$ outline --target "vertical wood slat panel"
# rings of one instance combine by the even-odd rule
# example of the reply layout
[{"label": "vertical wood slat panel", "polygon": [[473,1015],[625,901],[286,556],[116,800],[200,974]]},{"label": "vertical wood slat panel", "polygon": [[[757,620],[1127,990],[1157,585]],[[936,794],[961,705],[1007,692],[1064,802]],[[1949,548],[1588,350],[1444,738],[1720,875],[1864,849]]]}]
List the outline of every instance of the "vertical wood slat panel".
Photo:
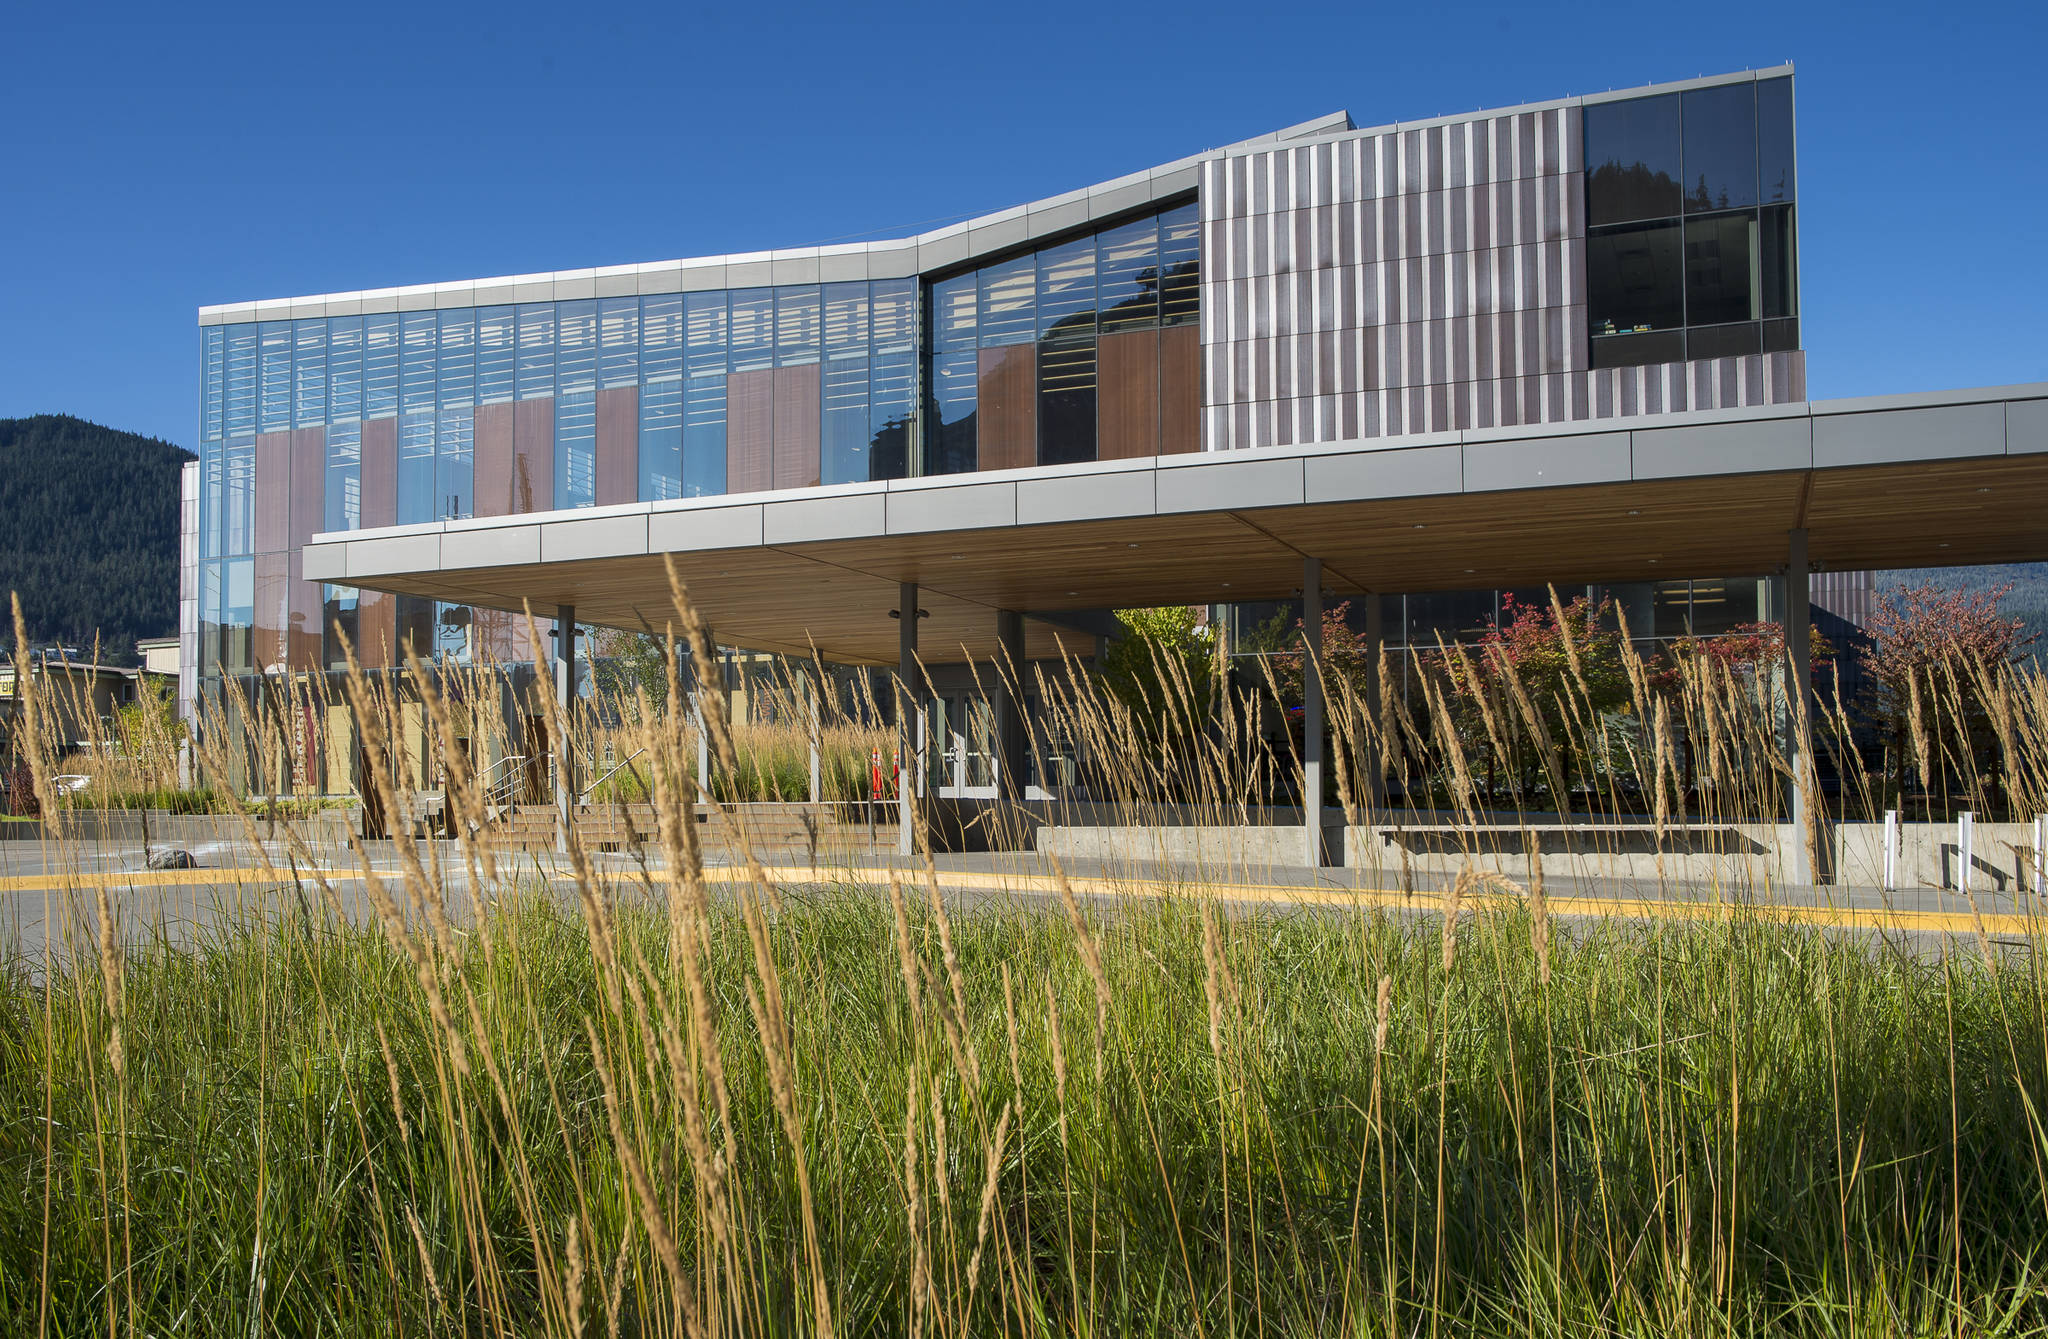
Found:
[{"label": "vertical wood slat panel", "polygon": [[289,596],[287,616],[287,649],[289,666],[296,671],[318,671],[324,667],[323,604],[321,583],[308,581],[303,578],[302,552],[295,549],[289,556]]},{"label": "vertical wood slat panel", "polygon": [[279,552],[290,546],[290,431],[258,434],[254,445],[253,551],[259,553]]},{"label": "vertical wood slat panel", "polygon": [[1099,339],[1098,406],[1098,459],[1129,459],[1155,456],[1159,450],[1161,383],[1159,373],[1160,332],[1154,328],[1106,334]]},{"label": "vertical wood slat panel", "polygon": [[396,420],[392,418],[367,419],[361,424],[360,445],[360,524],[366,529],[390,526],[396,523]]},{"label": "vertical wood slat panel", "polygon": [[1023,343],[980,350],[978,368],[978,396],[976,412],[977,471],[1029,467],[1037,465],[1036,423],[1037,419],[1036,344]]},{"label": "vertical wood slat panel", "polygon": [[324,528],[325,442],[325,427],[295,430],[291,435],[291,463],[290,530],[289,547],[295,550],[311,540],[311,536]]},{"label": "vertical wood slat panel", "polygon": [[599,390],[595,399],[595,502],[600,506],[635,502],[638,489],[638,386],[629,386]]},{"label": "vertical wood slat panel", "polygon": [[820,482],[821,394],[821,369],[818,363],[774,369],[773,377],[772,437],[774,442],[772,480],[775,488],[816,487]]},{"label": "vertical wood slat panel", "polygon": [[515,406],[512,470],[498,486],[506,500],[501,515],[522,514],[551,509],[554,470],[555,401],[551,396],[517,402]]},{"label": "vertical wood slat panel", "polygon": [[289,624],[289,589],[290,567],[288,555],[282,552],[257,554],[253,561],[253,625],[252,650],[254,666],[258,673],[287,664],[286,630]]},{"label": "vertical wood slat panel", "polygon": [[1159,450],[1162,455],[1201,451],[1202,447],[1200,424],[1201,396],[1201,350],[1198,326],[1191,324],[1166,327],[1159,332]]},{"label": "vertical wood slat panel", "polygon": [[474,507],[476,516],[496,516],[509,514],[513,495],[510,481],[514,478],[514,436],[515,404],[507,401],[477,406],[474,419]]},{"label": "vertical wood slat panel", "polygon": [[360,664],[368,668],[388,667],[397,664],[396,641],[396,614],[397,596],[385,593],[362,590],[358,599],[358,640],[357,655]]},{"label": "vertical wood slat panel", "polygon": [[773,487],[773,371],[767,369],[729,374],[727,378],[727,429],[726,488],[729,493],[763,491]]}]

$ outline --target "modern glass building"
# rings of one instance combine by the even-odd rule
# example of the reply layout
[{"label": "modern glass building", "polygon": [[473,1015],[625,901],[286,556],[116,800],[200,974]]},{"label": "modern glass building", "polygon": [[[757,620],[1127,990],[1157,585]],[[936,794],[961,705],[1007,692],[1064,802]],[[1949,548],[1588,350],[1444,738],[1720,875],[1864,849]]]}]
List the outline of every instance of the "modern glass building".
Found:
[{"label": "modern glass building", "polygon": [[[345,637],[371,666],[397,665],[407,647],[444,662],[527,658],[525,623],[500,598],[492,608],[308,577],[303,551],[316,535],[475,527],[492,518],[652,515],[687,531],[708,499],[839,491],[883,481],[1077,467],[1122,461],[1780,404],[1801,400],[1792,75],[1787,68],[1362,130],[1342,114],[908,239],[205,307],[200,312],[197,662],[204,693],[231,678],[333,672]],[[1447,610],[1492,600],[1435,596]]]}]

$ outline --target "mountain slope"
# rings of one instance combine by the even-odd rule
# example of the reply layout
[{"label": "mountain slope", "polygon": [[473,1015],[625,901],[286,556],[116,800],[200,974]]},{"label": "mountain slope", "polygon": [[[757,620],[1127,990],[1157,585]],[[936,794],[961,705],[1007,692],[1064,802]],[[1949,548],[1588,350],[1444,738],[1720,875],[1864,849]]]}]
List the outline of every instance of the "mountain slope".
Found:
[{"label": "mountain slope", "polygon": [[[179,472],[190,455],[170,442],[119,431],[62,414],[0,420],[0,602],[11,591],[19,592],[31,641],[60,641],[89,652],[98,635],[104,660],[132,664],[135,639],[176,633]],[[0,642],[13,643],[11,616],[0,603]]]}]

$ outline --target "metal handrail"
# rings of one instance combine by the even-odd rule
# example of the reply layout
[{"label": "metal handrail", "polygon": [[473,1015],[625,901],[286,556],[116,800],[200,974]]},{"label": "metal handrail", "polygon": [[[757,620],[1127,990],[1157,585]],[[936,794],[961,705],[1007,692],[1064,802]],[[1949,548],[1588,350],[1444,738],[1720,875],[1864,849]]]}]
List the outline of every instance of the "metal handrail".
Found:
[{"label": "metal handrail", "polygon": [[516,793],[524,778],[518,770],[507,770],[506,775],[494,782],[491,778],[502,769],[514,769],[528,762],[527,755],[505,755],[486,769],[479,779],[479,787],[486,803],[494,805],[504,803],[500,796],[502,791],[508,799]]},{"label": "metal handrail", "polygon": [[646,779],[631,765],[634,759],[640,756],[647,750],[643,746],[621,760],[581,791],[578,798],[578,805],[586,805],[591,802],[591,798],[603,784],[622,770],[629,770],[646,786]]}]

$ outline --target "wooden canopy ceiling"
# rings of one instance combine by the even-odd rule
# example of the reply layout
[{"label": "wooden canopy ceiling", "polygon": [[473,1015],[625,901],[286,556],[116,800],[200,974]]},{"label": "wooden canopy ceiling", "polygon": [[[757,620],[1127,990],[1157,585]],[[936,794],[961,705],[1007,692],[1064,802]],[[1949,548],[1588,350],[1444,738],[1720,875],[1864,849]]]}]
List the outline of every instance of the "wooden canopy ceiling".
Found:
[{"label": "wooden canopy ceiling", "polygon": [[[2032,455],[1341,503],[717,550],[672,554],[678,575],[719,642],[851,663],[894,664],[898,655],[898,582],[921,586],[920,654],[935,663],[994,654],[998,609],[1034,613],[1288,598],[1300,589],[1304,556],[1320,557],[1333,595],[1765,574],[1785,566],[1789,530],[1805,527],[1814,568],[1834,570],[2024,561],[2048,557],[2048,455]],[[380,588],[507,609],[574,604],[583,622],[660,631],[675,620],[663,554],[586,561],[412,573],[374,580]],[[1035,617],[1026,621],[1028,654],[1038,657],[1091,650],[1092,638]]]}]

